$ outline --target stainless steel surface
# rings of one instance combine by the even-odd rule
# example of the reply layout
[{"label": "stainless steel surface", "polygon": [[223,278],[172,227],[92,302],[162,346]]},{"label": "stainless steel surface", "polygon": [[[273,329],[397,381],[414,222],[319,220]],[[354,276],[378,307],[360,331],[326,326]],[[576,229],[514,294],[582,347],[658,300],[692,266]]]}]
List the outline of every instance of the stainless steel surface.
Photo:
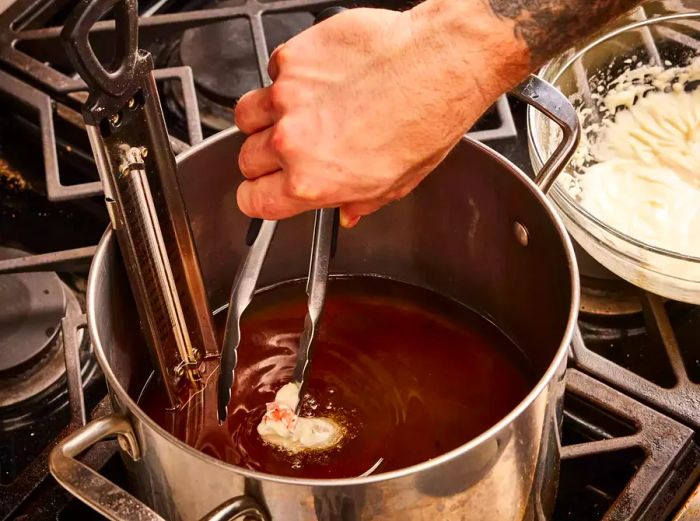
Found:
[{"label": "stainless steel surface", "polygon": [[[61,475],[61,483],[65,488],[90,505],[103,515],[110,517],[117,511],[121,519],[165,521],[145,505],[132,497],[126,492],[102,478],[97,472],[74,458],[102,439],[113,436],[117,436],[120,448],[132,458],[138,461],[140,452],[136,436],[128,419],[118,415],[110,415],[93,421],[85,427],[67,437],[61,442],[60,447],[52,451],[49,460],[49,467],[53,475]],[[91,484],[89,493],[81,496],[75,493],[87,484]]]},{"label": "stainless steel surface", "polygon": [[[106,480],[94,470],[75,458],[99,441],[115,435],[122,451],[137,462],[140,458],[140,451],[136,435],[128,419],[118,414],[112,414],[93,421],[86,427],[71,434],[62,441],[60,448],[52,451],[49,458],[49,468],[53,475],[61,475],[61,485],[106,517],[110,519],[149,521],[165,521],[165,519],[122,489]],[[229,521],[242,520],[267,521],[268,517],[254,499],[244,496],[240,496],[228,500],[203,517],[201,521]],[[92,492],[83,496],[75,493],[88,483]]]},{"label": "stainless steel surface", "polygon": [[[100,169],[102,179],[106,182],[105,195],[113,227],[121,237],[124,252],[131,275],[130,281],[139,295],[137,304],[142,312],[143,320],[151,332],[150,348],[154,357],[158,362],[163,384],[173,407],[178,407],[183,385],[183,374],[193,386],[200,380],[190,327],[186,322],[183,312],[184,303],[180,297],[181,288],[175,286],[171,251],[177,251],[171,240],[166,244],[164,234],[176,216],[166,216],[165,222],[161,222],[159,215],[165,215],[156,208],[147,176],[145,161],[140,147],[120,144],[112,164],[105,165],[98,155],[98,166],[106,167],[106,171]],[[107,148],[102,137],[95,132],[90,132],[93,149]],[[161,192],[159,182],[155,188]]]},{"label": "stainless steel surface", "polygon": [[680,511],[673,517],[673,521],[697,521],[700,517],[700,484],[698,486],[684,504]]},{"label": "stainless steel surface", "polygon": [[240,318],[252,300],[262,268],[277,227],[277,221],[264,221],[256,239],[250,248],[245,258],[238,268],[233,284],[228,307],[223,343],[221,349],[221,363],[217,385],[218,395],[218,416],[220,421],[225,420],[228,414],[227,407],[230,401],[234,377],[234,373],[237,362],[237,351],[240,340]]},{"label": "stainless steel surface", "polygon": [[[377,213],[356,228],[345,232],[332,267],[338,273],[375,273],[427,287],[465,303],[488,315],[527,353],[540,378],[529,394],[516,408],[492,428],[458,448],[435,459],[401,470],[358,478],[327,480],[283,478],[232,466],[197,451],[172,437],[143,413],[134,401],[151,371],[146,354],[138,348],[138,332],[129,326],[136,316],[113,232],[106,232],[91,269],[88,294],[89,327],[98,358],[108,381],[116,410],[128,418],[141,452],[139,460],[127,459],[140,500],[168,519],[199,519],[235,496],[253,497],[273,520],[422,520],[426,519],[519,520],[546,517],[555,494],[566,355],[576,318],[579,297],[578,276],[570,242],[556,214],[537,186],[507,161],[479,143],[464,138],[438,169],[409,196]],[[241,174],[232,177],[231,171],[244,136],[235,130],[219,134],[179,158],[179,173],[210,299],[216,305],[223,304],[233,283],[229,266],[247,253],[244,241],[248,220],[230,204]],[[310,236],[310,215],[302,215],[279,223],[284,232],[273,245],[259,280],[264,285],[305,275],[304,256],[289,254],[298,250],[299,238]],[[97,501],[93,490],[111,486],[93,475],[84,484],[91,492],[81,491],[64,467],[52,466],[53,475],[87,502]],[[529,231],[529,245],[523,248],[512,232],[516,221]],[[133,503],[128,498],[107,516],[111,519],[126,519],[123,508]],[[533,296],[539,306],[533,311]]]},{"label": "stainless steel surface", "polygon": [[317,334],[319,321],[323,310],[331,256],[331,247],[334,233],[335,209],[323,209],[315,211],[314,229],[312,243],[310,264],[306,289],[308,297],[307,306],[307,313],[304,320],[304,327],[300,338],[295,369],[291,378],[299,385],[299,398],[296,413],[299,414],[304,395],[306,378],[311,365],[315,339]]},{"label": "stainless steel surface", "polygon": [[270,519],[257,502],[248,496],[238,496],[227,501],[203,518],[207,521],[234,521],[239,519],[242,521],[267,521]]},{"label": "stainless steel surface", "polygon": [[536,183],[546,194],[554,183],[558,175],[568,163],[579,144],[581,133],[578,117],[567,98],[559,91],[548,84],[543,80],[533,75],[526,81],[514,89],[513,94],[525,101],[532,107],[541,112],[562,130],[563,136],[560,142],[552,154],[539,171],[536,177]]},{"label": "stainless steel surface", "polygon": [[[138,228],[132,226],[127,232],[132,242],[143,241],[148,258],[153,260],[154,277],[156,285],[148,290],[157,290],[155,297],[161,297],[167,313],[168,323],[173,333],[180,363],[169,367],[170,371],[182,371],[192,382],[196,382],[200,377],[197,371],[199,364],[195,350],[191,342],[190,335],[180,301],[162,231],[146,174],[141,149],[134,147],[127,147],[122,165],[123,169],[121,175],[125,180],[126,189],[131,201],[129,218],[132,222],[139,223]],[[143,232],[140,236],[135,236],[138,229]],[[159,357],[167,355],[158,353]]]}]

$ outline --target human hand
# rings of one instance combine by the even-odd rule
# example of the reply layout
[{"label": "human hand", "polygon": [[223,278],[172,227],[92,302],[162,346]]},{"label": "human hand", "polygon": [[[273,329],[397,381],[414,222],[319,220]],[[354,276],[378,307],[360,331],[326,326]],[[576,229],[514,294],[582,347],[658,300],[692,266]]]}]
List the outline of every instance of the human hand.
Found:
[{"label": "human hand", "polygon": [[479,30],[468,31],[470,44],[457,36],[463,33],[446,30],[452,15],[445,15],[426,3],[404,13],[374,9],[352,9],[335,16],[297,35],[272,53],[269,70],[273,85],[247,93],[238,103],[235,113],[238,129],[249,135],[240,150],[239,167],[246,180],[238,189],[238,206],[248,216],[280,220],[304,211],[326,207],[341,207],[341,224],[352,227],[358,219],[407,194],[440,163],[464,133],[503,91],[519,81],[520,76],[503,80],[490,37],[480,37]]}]

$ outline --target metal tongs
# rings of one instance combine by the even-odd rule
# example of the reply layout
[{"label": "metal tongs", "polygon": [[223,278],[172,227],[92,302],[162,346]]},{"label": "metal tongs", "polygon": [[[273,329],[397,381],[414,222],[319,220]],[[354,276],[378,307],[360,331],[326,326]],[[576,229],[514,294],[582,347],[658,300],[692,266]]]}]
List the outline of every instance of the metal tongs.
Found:
[{"label": "metal tongs", "polygon": [[[237,363],[237,351],[240,341],[240,318],[252,300],[260,273],[276,229],[277,222],[254,219],[249,229],[247,241],[251,246],[246,258],[239,268],[234,281],[227,314],[224,336],[221,352],[221,363],[218,384],[218,416],[221,423],[226,420],[234,381],[234,373]],[[316,211],[310,263],[306,291],[308,296],[307,311],[292,379],[299,387],[300,391],[296,414],[300,412],[313,352],[313,348],[324,303],[330,262],[335,253],[339,221],[339,209],[322,209]],[[325,9],[316,16],[314,25],[344,10],[338,6]]]},{"label": "metal tongs", "polygon": [[[276,221],[264,221],[257,236],[236,276],[230,299],[221,354],[221,365],[218,383],[218,414],[220,423],[224,421],[228,414],[227,408],[230,400],[234,378],[234,372],[237,362],[237,349],[240,342],[240,318],[252,300],[258,278],[276,227]],[[329,270],[330,260],[334,253],[337,236],[339,216],[339,209],[316,210],[310,262],[306,291],[308,296],[307,311],[292,379],[300,387],[300,398],[304,395],[305,387],[313,352],[313,348],[324,303]],[[301,398],[296,408],[298,415],[302,402]]]}]

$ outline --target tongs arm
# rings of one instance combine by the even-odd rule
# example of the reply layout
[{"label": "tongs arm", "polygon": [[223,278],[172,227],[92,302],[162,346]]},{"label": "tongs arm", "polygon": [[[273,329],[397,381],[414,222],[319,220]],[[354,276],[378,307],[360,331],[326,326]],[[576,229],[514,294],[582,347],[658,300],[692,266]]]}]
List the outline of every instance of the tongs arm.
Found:
[{"label": "tongs arm", "polygon": [[218,381],[218,413],[219,421],[223,422],[228,414],[227,409],[231,396],[234,377],[234,371],[237,364],[237,351],[240,340],[240,318],[250,303],[254,294],[259,276],[277,227],[277,221],[266,221],[262,222],[259,232],[254,240],[244,261],[240,266],[235,277],[227,314],[223,344],[221,350],[221,363]]},{"label": "tongs arm", "polygon": [[322,209],[316,211],[310,264],[306,290],[308,296],[307,305],[307,312],[304,323],[304,327],[300,340],[295,369],[293,373],[293,381],[300,386],[300,399],[297,406],[297,415],[301,406],[307,377],[312,357],[314,344],[318,331],[318,327],[325,299],[330,260],[333,254],[334,244],[338,229],[339,209]]}]

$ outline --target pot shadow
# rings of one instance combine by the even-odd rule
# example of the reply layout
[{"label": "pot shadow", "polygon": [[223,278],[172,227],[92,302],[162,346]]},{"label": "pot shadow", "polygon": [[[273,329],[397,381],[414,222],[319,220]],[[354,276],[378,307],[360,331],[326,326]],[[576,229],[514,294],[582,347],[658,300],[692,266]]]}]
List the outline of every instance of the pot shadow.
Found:
[{"label": "pot shadow", "polygon": [[[508,428],[501,437],[489,440],[480,447],[470,452],[468,460],[460,458],[444,463],[432,469],[420,472],[413,480],[413,484],[406,482],[403,486],[413,486],[418,494],[430,497],[450,497],[464,492],[482,480],[498,461],[513,435]],[[367,496],[370,485],[351,487],[318,487],[313,490],[315,515],[318,521],[360,521],[368,506]]]},{"label": "pot shadow", "polygon": [[365,503],[365,492],[364,487],[318,487],[313,490],[315,515],[318,521],[360,521]]},{"label": "pot shadow", "polygon": [[468,455],[451,460],[427,471],[421,472],[417,477],[415,483],[417,490],[428,497],[449,497],[464,492],[480,482],[497,463],[508,444],[512,434],[508,428],[501,437],[488,440],[480,446],[470,451]]}]

